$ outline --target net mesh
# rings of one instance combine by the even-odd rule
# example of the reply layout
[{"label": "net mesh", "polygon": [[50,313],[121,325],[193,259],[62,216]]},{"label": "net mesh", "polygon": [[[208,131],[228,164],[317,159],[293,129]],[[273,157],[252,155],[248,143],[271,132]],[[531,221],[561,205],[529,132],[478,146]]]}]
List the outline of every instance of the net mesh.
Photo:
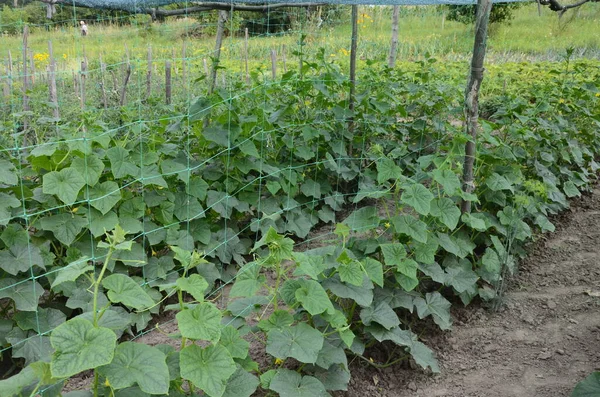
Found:
[{"label": "net mesh", "polygon": [[[90,268],[97,272],[107,253],[97,246],[107,232],[120,225],[133,243],[131,250],[114,258],[111,271],[129,273],[159,303],[161,294],[182,273],[168,247],[202,251],[211,264],[197,271],[214,285],[206,299],[218,300],[225,295],[238,267],[252,259],[251,248],[270,227],[294,237],[300,249],[315,248],[332,237],[336,224],[363,207],[370,198],[384,199],[392,193],[369,184],[363,174],[384,155],[378,149],[382,130],[395,129],[406,136],[407,150],[397,152],[397,160],[431,152],[448,143],[448,131],[457,128],[445,113],[430,121],[436,133],[403,124],[410,115],[386,107],[386,95],[410,95],[411,84],[426,84],[415,75],[396,70],[398,84],[372,98],[355,98],[361,117],[354,117],[348,110],[350,103],[348,73],[350,30],[333,22],[349,18],[348,6],[322,7],[288,9],[284,12],[228,16],[222,45],[214,48],[219,14],[215,11],[186,15],[167,23],[152,22],[151,17],[92,11],[74,6],[135,11],[174,3],[169,1],[140,2],[78,0],[58,7],[54,19],[40,23],[28,23],[17,9],[11,15],[5,7],[0,25],[2,45],[0,123],[0,218],[2,246],[0,257],[1,354],[11,349],[12,356],[30,362],[46,358],[51,351],[48,334],[69,316],[90,311],[89,279],[76,278]],[[369,61],[388,57],[391,8],[366,6],[359,9],[359,88],[363,82],[387,84],[378,74],[386,67],[371,65]],[[426,72],[429,57],[447,52],[443,10],[411,8],[400,15],[413,17],[415,26],[431,31],[430,43],[399,42],[398,58],[425,60],[412,68]],[[174,320],[159,318],[157,305],[148,311],[128,313],[115,307],[113,330],[139,339]],[[472,4],[462,0],[437,2],[416,0],[375,2],[380,4]],[[421,26],[420,14],[435,17],[436,25]],[[378,225],[362,222],[356,229],[365,231]],[[27,5],[42,14],[46,5]],[[375,3],[345,0],[343,5]],[[60,308],[52,302],[63,299],[66,306]],[[81,21],[87,25],[87,35],[82,35]],[[459,103],[450,113],[460,115]],[[58,275],[67,281],[55,285]],[[250,302],[241,311],[254,310]],[[6,314],[19,312],[11,321]],[[457,93],[461,87],[445,87]]]}]

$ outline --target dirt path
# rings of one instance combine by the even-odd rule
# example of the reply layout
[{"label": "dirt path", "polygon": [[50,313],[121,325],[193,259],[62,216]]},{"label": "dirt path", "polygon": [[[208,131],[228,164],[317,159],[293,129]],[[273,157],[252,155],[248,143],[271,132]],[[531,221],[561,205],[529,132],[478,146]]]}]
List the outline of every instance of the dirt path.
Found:
[{"label": "dirt path", "polygon": [[521,266],[520,273],[511,281],[499,311],[493,312],[475,306],[454,311],[455,326],[452,331],[431,338],[426,342],[436,350],[442,373],[434,376],[415,371],[392,368],[377,370],[355,368],[348,396],[433,397],[568,397],[575,384],[595,369],[600,368],[600,187],[592,193],[577,202],[559,219],[556,232],[545,236],[529,248],[530,256]]}]

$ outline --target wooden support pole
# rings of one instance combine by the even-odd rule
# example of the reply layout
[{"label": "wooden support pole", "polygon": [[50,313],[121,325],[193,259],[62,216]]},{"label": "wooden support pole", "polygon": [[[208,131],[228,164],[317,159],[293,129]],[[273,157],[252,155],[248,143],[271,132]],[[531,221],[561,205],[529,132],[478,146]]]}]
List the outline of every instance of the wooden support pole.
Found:
[{"label": "wooden support pole", "polygon": [[[350,119],[348,121],[348,128],[351,136],[353,136],[355,127],[354,122],[354,117],[353,113],[355,108],[355,97],[356,75],[356,60],[357,52],[358,30],[358,26],[357,22],[358,18],[358,5],[352,5],[352,13],[351,17],[352,23],[351,48],[350,55],[350,73],[349,77],[350,83],[349,104],[349,108],[351,115]],[[352,156],[353,143],[351,138],[348,149],[348,154]]]},{"label": "wooden support pole", "polygon": [[132,69],[131,71],[131,66],[128,61],[128,63],[127,64],[124,81],[121,93],[120,100],[120,106],[124,106],[125,105],[126,97],[126,92],[127,86],[131,75]]},{"label": "wooden support pole", "polygon": [[188,94],[187,93],[188,88],[187,85],[187,66],[186,68],[187,57],[186,52],[187,54],[187,42],[184,40],[182,47],[182,79],[183,97],[187,99]]},{"label": "wooden support pole", "polygon": [[147,58],[147,63],[146,84],[146,99],[147,99],[151,96],[152,88],[152,47],[150,46],[148,47]]},{"label": "wooden support pole", "polygon": [[270,52],[272,68],[272,79],[275,80],[277,76],[277,55],[275,50],[271,50]]},{"label": "wooden support pole", "polygon": [[53,116],[56,120],[60,118],[60,114],[58,104],[58,99],[56,81],[56,61],[54,57],[52,41],[48,41],[49,59],[49,71],[48,75],[49,83],[49,101],[53,108]]},{"label": "wooden support pole", "polygon": [[86,89],[87,67],[87,61],[84,57],[84,60],[81,62],[80,79],[81,102],[82,108],[83,109],[85,108],[86,100]]},{"label": "wooden support pole", "polygon": [[216,37],[215,50],[213,57],[213,64],[211,72],[209,91],[209,95],[213,93],[216,86],[218,65],[219,67],[221,49],[224,33],[225,23],[227,22],[229,14],[228,11],[220,10],[219,15],[217,27],[217,33]]},{"label": "wooden support pole", "polygon": [[287,73],[286,56],[286,46],[284,43],[282,46],[282,53],[283,71],[285,73]]},{"label": "wooden support pole", "polygon": [[172,87],[171,84],[171,71],[172,73],[171,66],[171,61],[167,60],[165,64],[165,88],[166,104],[169,105],[171,104]]},{"label": "wooden support pole", "polygon": [[101,55],[100,56],[100,83],[102,94],[102,100],[104,109],[108,109],[108,100],[106,90],[105,78],[106,70],[106,65],[103,61],[103,59]]},{"label": "wooden support pole", "polygon": [[[483,67],[486,51],[487,33],[490,14],[492,6],[492,0],[478,0],[477,8],[474,45],[469,78],[465,93],[465,108],[466,130],[471,139],[466,144],[463,171],[462,189],[465,193],[470,194],[475,190],[474,177],[474,165],[476,154],[476,144],[478,125],[478,119],[479,113],[478,109],[479,91],[483,78],[484,69]],[[463,199],[461,206],[461,212],[466,213],[471,212],[471,201]]]},{"label": "wooden support pole", "polygon": [[208,80],[210,77],[210,72],[208,66],[208,64],[206,58],[203,58],[203,65],[206,77]]},{"label": "wooden support pole", "polygon": [[[22,58],[23,56],[23,111],[30,111],[29,98],[29,94],[28,94],[30,79],[28,75],[28,43],[29,29],[27,25],[25,25],[23,31]],[[28,121],[27,117],[23,117],[23,127],[26,131],[28,126]],[[26,146],[26,137],[24,142]]]},{"label": "wooden support pole", "polygon": [[398,39],[399,9],[399,5],[393,5],[392,24],[392,33],[390,49],[388,60],[388,64],[389,68],[394,68],[396,60],[397,54]]},{"label": "wooden support pole", "polygon": [[249,35],[248,28],[245,28],[244,52],[245,72],[245,76],[246,84],[250,84],[249,68],[248,61],[248,43]]}]

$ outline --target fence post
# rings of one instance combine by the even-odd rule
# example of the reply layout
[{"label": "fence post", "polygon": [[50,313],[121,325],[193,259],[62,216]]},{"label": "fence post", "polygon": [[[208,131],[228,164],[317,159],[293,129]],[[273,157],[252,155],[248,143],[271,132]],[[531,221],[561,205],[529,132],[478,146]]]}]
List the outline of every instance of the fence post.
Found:
[{"label": "fence post", "polygon": [[[358,29],[357,19],[358,19],[358,5],[352,5],[352,33],[351,40],[350,63],[350,73],[349,77],[350,83],[349,104],[349,108],[351,115],[348,121],[348,127],[350,134],[350,136],[353,137],[355,127],[354,122],[355,97],[356,71],[356,59],[357,51]],[[349,143],[348,154],[352,157],[353,148],[352,137]]]},{"label": "fence post", "polygon": [[165,86],[166,104],[169,105],[171,104],[171,61],[167,60],[165,64]]},{"label": "fence post", "polygon": [[[23,46],[22,50],[23,64],[23,111],[30,111],[29,100],[29,96],[28,92],[30,80],[28,74],[28,43],[29,29],[27,25],[25,25],[23,31]],[[28,118],[25,116],[23,119],[23,127],[26,131],[28,127]],[[26,146],[26,135],[25,133],[24,143]]]},{"label": "fence post", "polygon": [[54,57],[52,41],[48,41],[49,59],[49,101],[53,107],[53,117],[57,120],[60,116],[58,104],[57,90],[56,81],[56,62]]},{"label": "fence post", "polygon": [[[492,5],[492,0],[478,0],[477,7],[474,44],[470,74],[465,93],[465,103],[466,129],[471,138],[466,144],[463,172],[462,188],[464,192],[470,194],[475,190],[473,171],[475,158],[478,123],[478,99],[479,91],[483,78],[484,69],[483,64],[485,58],[488,23]],[[461,212],[466,213],[471,212],[471,202],[464,198],[461,204]]]},{"label": "fence post", "polygon": [[147,99],[151,96],[152,86],[152,47],[150,46],[148,48],[147,59],[147,63],[146,84],[146,99]]},{"label": "fence post", "polygon": [[271,50],[270,53],[271,57],[272,71],[272,79],[274,80],[276,79],[277,71],[277,55],[275,50]]},{"label": "fence post", "polygon": [[248,41],[249,35],[248,28],[245,28],[244,52],[245,69],[246,79],[246,84],[250,83],[249,69],[248,62]]},{"label": "fence post", "polygon": [[99,59],[100,63],[100,82],[102,94],[102,98],[104,110],[108,108],[108,103],[106,89],[105,81],[106,65],[103,61],[103,59],[101,55]]},{"label": "fence post", "polygon": [[229,13],[225,10],[219,10],[219,15],[217,29],[217,33],[215,47],[215,51],[213,59],[213,64],[211,72],[211,76],[209,90],[210,95],[214,90],[216,85],[218,65],[219,65],[222,42],[224,33],[225,23],[227,22]]},{"label": "fence post", "polygon": [[394,68],[396,60],[397,53],[398,39],[398,34],[399,12],[399,6],[395,5],[393,8],[392,23],[392,35],[391,40],[390,51],[388,60],[388,64],[389,68]]}]

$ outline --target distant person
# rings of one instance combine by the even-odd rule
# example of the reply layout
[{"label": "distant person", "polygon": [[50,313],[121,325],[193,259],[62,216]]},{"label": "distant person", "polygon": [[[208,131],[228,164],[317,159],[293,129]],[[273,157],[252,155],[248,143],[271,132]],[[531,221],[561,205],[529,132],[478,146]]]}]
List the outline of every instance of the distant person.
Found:
[{"label": "distant person", "polygon": [[87,36],[88,34],[88,27],[84,21],[80,21],[81,29],[80,27],[82,36]]}]

